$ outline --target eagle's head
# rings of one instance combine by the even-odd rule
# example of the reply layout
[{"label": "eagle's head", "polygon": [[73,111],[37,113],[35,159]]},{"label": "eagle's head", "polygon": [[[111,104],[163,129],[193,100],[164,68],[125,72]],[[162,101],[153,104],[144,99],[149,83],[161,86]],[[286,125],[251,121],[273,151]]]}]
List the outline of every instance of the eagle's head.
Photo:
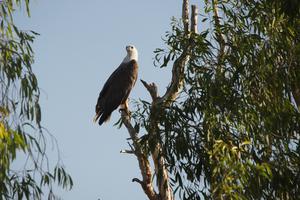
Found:
[{"label": "eagle's head", "polygon": [[127,54],[123,61],[125,63],[130,62],[132,60],[138,61],[138,52],[135,46],[133,45],[127,45],[126,48]]}]

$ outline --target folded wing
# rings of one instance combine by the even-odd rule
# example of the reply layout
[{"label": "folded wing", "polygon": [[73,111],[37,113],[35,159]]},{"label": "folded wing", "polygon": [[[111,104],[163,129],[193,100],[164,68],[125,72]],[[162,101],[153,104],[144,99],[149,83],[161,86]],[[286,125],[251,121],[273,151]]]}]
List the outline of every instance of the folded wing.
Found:
[{"label": "folded wing", "polygon": [[96,114],[94,118],[95,123],[99,119],[98,123],[101,124],[109,119],[112,112],[116,109],[122,104],[125,103],[137,79],[138,65],[135,60],[131,60],[131,61],[127,63],[123,63],[113,72],[104,85],[99,95],[98,100],[96,106]]}]

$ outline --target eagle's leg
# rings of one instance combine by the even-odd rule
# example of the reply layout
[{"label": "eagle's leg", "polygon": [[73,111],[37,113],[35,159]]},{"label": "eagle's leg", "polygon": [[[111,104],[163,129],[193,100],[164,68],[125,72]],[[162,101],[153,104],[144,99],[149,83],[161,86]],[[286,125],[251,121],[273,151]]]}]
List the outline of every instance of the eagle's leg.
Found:
[{"label": "eagle's leg", "polygon": [[131,112],[129,111],[128,100],[127,98],[126,101],[122,104],[120,106],[120,111],[125,111],[127,115],[131,116]]}]

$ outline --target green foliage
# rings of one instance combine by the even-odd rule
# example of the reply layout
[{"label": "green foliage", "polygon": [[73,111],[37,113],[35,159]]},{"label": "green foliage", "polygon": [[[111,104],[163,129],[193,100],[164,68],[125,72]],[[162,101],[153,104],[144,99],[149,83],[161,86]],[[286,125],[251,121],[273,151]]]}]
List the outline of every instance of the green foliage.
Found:
[{"label": "green foliage", "polygon": [[[187,42],[191,42],[195,45],[191,52],[191,59],[185,71],[185,86],[180,96],[169,108],[160,108],[159,128],[160,132],[159,138],[155,138],[155,142],[160,142],[163,147],[171,175],[174,189],[182,199],[298,199],[300,195],[300,121],[299,104],[296,91],[300,91],[300,64],[299,60],[300,18],[300,4],[296,1],[273,1],[235,0],[233,1],[220,1],[218,5],[220,16],[220,27],[215,27],[212,6],[209,1],[205,1],[205,14],[203,22],[209,23],[208,29],[203,31],[199,34],[192,34],[190,40],[185,36],[180,25],[173,23],[173,30],[166,35],[167,50],[161,49],[156,50],[156,61],[160,63],[162,67],[168,66],[174,58],[178,57]],[[148,129],[149,111],[144,111],[140,105],[138,113],[133,116],[143,128]],[[216,35],[221,33],[225,41],[224,53],[220,47],[222,43]],[[145,137],[150,145],[152,138]]]},{"label": "green foliage", "polygon": [[[4,0],[0,2],[0,103],[0,199],[41,199],[43,195],[47,195],[43,191],[45,186],[49,192],[48,199],[54,199],[55,195],[53,193],[52,186],[54,182],[66,189],[71,188],[73,184],[71,178],[60,163],[57,164],[53,172],[50,172],[49,165],[46,155],[46,140],[41,123],[41,109],[39,103],[39,97],[40,93],[36,76],[32,71],[33,55],[33,51],[31,45],[35,38],[38,34],[33,31],[23,31],[18,29],[13,22],[13,11],[24,5],[29,16],[29,0]],[[23,169],[13,169],[12,165],[14,161],[23,157],[26,158]]]}]

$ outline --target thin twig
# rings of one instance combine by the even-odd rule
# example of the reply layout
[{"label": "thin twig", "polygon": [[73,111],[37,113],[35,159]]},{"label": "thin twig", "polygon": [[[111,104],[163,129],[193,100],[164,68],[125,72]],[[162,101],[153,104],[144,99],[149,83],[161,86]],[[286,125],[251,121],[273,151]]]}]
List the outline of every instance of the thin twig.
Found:
[{"label": "thin twig", "polygon": [[131,150],[128,150],[124,149],[126,150],[121,150],[120,153],[133,154],[135,154],[135,152]]}]

